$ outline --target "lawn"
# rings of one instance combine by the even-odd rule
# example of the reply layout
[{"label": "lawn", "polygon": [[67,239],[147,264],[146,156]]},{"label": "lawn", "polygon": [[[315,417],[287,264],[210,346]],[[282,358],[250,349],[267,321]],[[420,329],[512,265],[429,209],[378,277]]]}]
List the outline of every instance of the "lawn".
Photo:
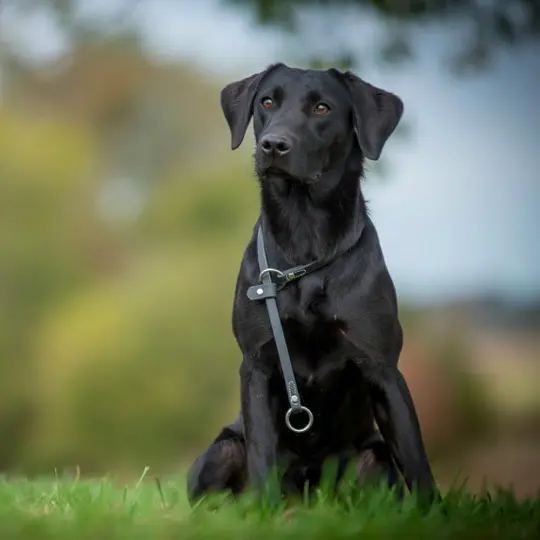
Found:
[{"label": "lawn", "polygon": [[283,508],[263,507],[245,499],[235,503],[224,503],[218,507],[207,502],[191,511],[185,497],[185,486],[183,478],[157,479],[146,473],[139,481],[123,486],[108,479],[94,480],[51,478],[32,480],[0,480],[0,539],[76,539],[81,540],[198,538],[263,539],[270,538],[290,539],[347,538],[428,538],[432,539],[463,538],[501,539],[540,538],[540,500],[519,503],[509,492],[502,491],[475,498],[462,489],[445,495],[442,503],[434,507],[426,514],[422,514],[412,496],[399,503],[387,490],[376,488],[338,502],[320,494],[309,504],[298,504]]}]

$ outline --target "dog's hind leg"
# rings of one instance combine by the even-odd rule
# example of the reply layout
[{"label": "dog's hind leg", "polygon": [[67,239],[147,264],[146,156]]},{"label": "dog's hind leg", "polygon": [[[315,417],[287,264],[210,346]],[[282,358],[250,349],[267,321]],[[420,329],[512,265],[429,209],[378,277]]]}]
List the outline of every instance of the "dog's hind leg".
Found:
[{"label": "dog's hind leg", "polygon": [[403,496],[403,488],[400,475],[392,457],[390,450],[381,436],[377,432],[370,441],[364,444],[361,451],[352,459],[352,463],[358,483],[362,486],[383,482],[390,488],[396,488],[399,495]]},{"label": "dog's hind leg", "polygon": [[242,492],[246,484],[247,474],[245,444],[243,436],[235,424],[225,427],[209,448],[195,460],[188,473],[187,483],[188,499],[192,506],[205,495],[212,493],[227,492],[237,495]]},{"label": "dog's hind leg", "polygon": [[383,484],[396,489],[396,493],[399,497],[403,497],[403,487],[400,475],[391,455],[390,451],[383,439],[379,433],[375,433],[369,440],[363,443],[357,452],[342,459],[339,476],[341,480],[352,481],[357,487],[362,488],[370,486]]}]

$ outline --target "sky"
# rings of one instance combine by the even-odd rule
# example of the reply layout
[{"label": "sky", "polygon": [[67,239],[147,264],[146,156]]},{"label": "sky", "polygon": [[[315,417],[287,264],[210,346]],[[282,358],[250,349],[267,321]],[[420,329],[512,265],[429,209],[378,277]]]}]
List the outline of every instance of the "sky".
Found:
[{"label": "sky", "polygon": [[[411,140],[390,139],[385,149],[391,168],[387,181],[365,179],[364,189],[389,268],[401,296],[420,303],[492,293],[511,301],[540,300],[540,79],[540,47],[539,43],[501,52],[488,72],[458,79],[450,75],[443,62],[462,39],[455,29],[427,27],[414,32],[417,59],[400,68],[386,68],[366,60],[358,74],[372,83],[397,93],[405,102],[405,120],[413,126]],[[328,43],[348,45],[368,59],[376,49],[382,26],[372,17],[346,12],[328,12],[323,18],[304,14],[303,23],[311,28],[301,43],[290,41],[278,31],[256,27],[247,12],[222,6],[218,0],[153,0],[141,3],[129,14],[141,31],[146,48],[161,58],[193,61],[200,69],[223,78],[239,78],[264,68],[270,61],[285,60],[293,64],[302,50],[324,51]],[[0,23],[1,39],[12,41],[40,61],[61,52],[65,44],[48,18],[21,19],[7,9]],[[92,15],[117,10],[117,0],[82,0],[85,14]]]}]

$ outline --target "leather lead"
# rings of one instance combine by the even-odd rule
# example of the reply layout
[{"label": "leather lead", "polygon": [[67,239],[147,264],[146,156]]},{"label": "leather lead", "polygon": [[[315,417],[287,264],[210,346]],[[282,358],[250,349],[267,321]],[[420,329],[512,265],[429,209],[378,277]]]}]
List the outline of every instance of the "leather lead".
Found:
[{"label": "leather lead", "polygon": [[[285,421],[288,428],[297,433],[302,433],[310,429],[313,423],[313,414],[308,408],[302,405],[295,378],[279,314],[276,300],[277,292],[287,283],[305,273],[299,275],[292,271],[284,272],[269,268],[264,246],[262,228],[259,226],[257,240],[257,250],[261,284],[250,287],[247,292],[249,300],[265,300],[271,326],[278,353],[287,392],[290,407],[285,416]],[[308,414],[308,421],[302,428],[293,427],[290,421],[291,414],[302,412]],[[278,278],[278,285],[272,281],[272,274],[276,274]]]}]

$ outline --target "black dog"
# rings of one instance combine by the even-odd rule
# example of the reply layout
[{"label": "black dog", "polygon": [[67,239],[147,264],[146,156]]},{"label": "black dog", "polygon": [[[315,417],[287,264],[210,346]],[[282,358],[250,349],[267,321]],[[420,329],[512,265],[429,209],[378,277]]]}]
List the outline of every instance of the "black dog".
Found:
[{"label": "black dog", "polygon": [[[278,464],[286,467],[281,486],[286,493],[302,491],[306,482],[313,486],[319,482],[323,463],[329,458],[337,459],[342,472],[346,466],[357,472],[360,484],[384,474],[390,484],[396,482],[398,466],[409,489],[415,487],[431,501],[438,494],[423,443],[415,408],[406,383],[397,366],[402,344],[395,289],[386,267],[376,231],[367,213],[360,185],[365,157],[376,161],[403,114],[403,102],[395,95],[371,85],[349,72],[293,69],[279,63],[258,74],[226,86],[221,93],[221,106],[231,131],[233,151],[241,144],[252,115],[256,142],[255,166],[261,189],[261,212],[241,265],[234,301],[233,329],[244,358],[240,369],[241,411],[235,423],[225,427],[210,447],[194,463],[188,475],[188,494],[192,503],[208,492],[229,491],[236,494],[248,487],[260,489]],[[284,285],[277,295],[279,314],[297,383],[295,397],[285,389],[284,375],[265,303],[248,298],[248,289],[260,282],[257,239],[260,226],[271,268],[282,270],[316,261],[314,269]],[[287,427],[283,417],[289,407],[299,403],[299,395],[313,414],[314,423],[306,433],[296,433]]]}]

